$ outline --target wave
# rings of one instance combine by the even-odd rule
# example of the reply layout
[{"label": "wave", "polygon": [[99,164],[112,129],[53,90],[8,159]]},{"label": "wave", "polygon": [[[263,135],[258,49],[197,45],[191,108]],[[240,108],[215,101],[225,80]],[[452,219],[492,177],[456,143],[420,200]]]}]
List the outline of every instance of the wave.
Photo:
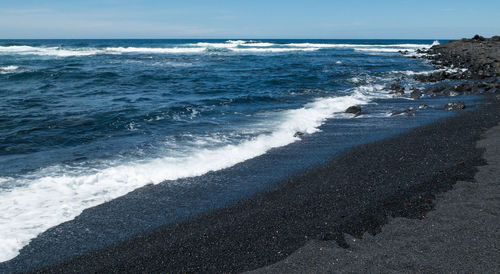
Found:
[{"label": "wave", "polygon": [[388,52],[397,52],[400,50],[413,52],[417,49],[425,49],[440,43],[436,41],[431,45],[425,44],[401,44],[379,45],[355,44],[299,43],[290,43],[280,44],[267,42],[236,40],[229,40],[222,43],[201,42],[181,45],[173,47],[118,47],[96,48],[87,47],[79,48],[45,47],[21,46],[0,46],[0,54],[32,55],[45,56],[70,57],[75,56],[90,56],[100,54],[122,54],[133,53],[166,54],[196,54],[213,52],[213,50],[222,49],[232,52],[251,53],[259,53],[268,52],[272,53],[300,51],[314,51],[327,48],[351,48],[357,51]]},{"label": "wave", "polygon": [[93,48],[84,48],[68,49],[57,47],[43,47],[21,46],[0,46],[0,54],[8,54],[27,55],[50,56],[68,57],[73,56],[88,56],[97,54],[102,53],[102,50],[97,49]]},{"label": "wave", "polygon": [[11,66],[8,66],[0,67],[0,74],[4,74],[11,73],[19,69],[19,66],[9,65]]},{"label": "wave", "polygon": [[232,48],[231,51],[245,53],[267,53],[265,52],[272,53],[288,52],[301,51],[315,51],[320,49],[318,48]]},{"label": "wave", "polygon": [[298,131],[308,134],[316,133],[325,120],[339,115],[345,117],[344,111],[348,106],[367,104],[378,94],[379,87],[372,88],[360,87],[347,96],[322,98],[307,104],[300,108],[269,114],[274,122],[266,122],[267,127],[260,132],[271,132],[261,134],[236,144],[228,144],[210,148],[190,148],[192,152],[181,157],[166,156],[161,158],[145,159],[123,163],[105,163],[105,167],[100,169],[84,167],[54,166],[20,178],[0,178],[4,185],[16,186],[0,193],[0,262],[14,258],[22,247],[28,244],[30,240],[49,228],[76,217],[85,209],[105,202],[123,195],[133,190],[148,184],[157,184],[163,181],[202,175],[208,172],[223,169],[263,154],[272,148],[284,146],[300,139],[293,135]]},{"label": "wave", "polygon": [[414,51],[413,49],[409,49],[405,48],[406,49],[396,48],[380,48],[370,47],[368,48],[354,48],[354,51],[372,52],[393,52],[408,51]]},{"label": "wave", "polygon": [[404,44],[382,45],[357,45],[354,47],[354,51],[367,52],[380,52],[385,53],[406,52],[405,55],[413,56],[417,55],[417,50],[424,50],[436,45],[440,44],[436,39],[431,45],[425,44]]},{"label": "wave", "polygon": [[104,50],[104,52],[109,54],[130,53],[154,53],[158,54],[171,53],[199,53],[203,52],[207,49],[205,48],[188,48],[184,47],[182,48],[178,47],[168,48],[158,48],[136,47],[109,47]]}]

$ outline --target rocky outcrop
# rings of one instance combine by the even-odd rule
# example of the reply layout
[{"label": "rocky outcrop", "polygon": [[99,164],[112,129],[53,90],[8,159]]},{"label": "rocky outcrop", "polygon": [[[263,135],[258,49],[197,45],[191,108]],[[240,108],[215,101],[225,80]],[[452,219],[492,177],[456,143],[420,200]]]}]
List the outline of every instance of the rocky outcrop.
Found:
[{"label": "rocky outcrop", "polygon": [[[428,51],[435,64],[448,67],[466,68],[467,72],[462,74],[464,79],[482,79],[490,77],[500,77],[500,36],[495,36],[491,38],[487,39],[481,36],[477,35],[470,39],[463,39],[440,45],[434,46]],[[450,76],[445,73],[438,78],[450,79]],[[433,76],[427,79],[431,80],[438,79]]]}]

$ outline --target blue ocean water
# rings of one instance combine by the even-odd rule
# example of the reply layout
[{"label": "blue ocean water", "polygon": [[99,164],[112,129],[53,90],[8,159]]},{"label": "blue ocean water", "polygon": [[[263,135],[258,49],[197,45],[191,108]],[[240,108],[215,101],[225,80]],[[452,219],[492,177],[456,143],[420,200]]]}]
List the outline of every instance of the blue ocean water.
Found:
[{"label": "blue ocean water", "polygon": [[[106,202],[145,185],[200,175],[229,167],[277,148],[301,141],[300,132],[307,136],[321,133],[321,125],[334,119],[347,123],[360,117],[370,117],[384,126],[395,100],[403,107],[412,102],[407,95],[396,98],[389,93],[389,86],[396,81],[408,88],[421,85],[412,79],[412,75],[432,71],[432,66],[422,59],[411,58],[419,55],[415,50],[429,48],[434,40],[146,40],[0,40],[0,204],[0,262],[12,258],[31,239],[48,228],[74,218],[84,209]],[[350,105],[378,106],[358,117],[343,112]]]}]

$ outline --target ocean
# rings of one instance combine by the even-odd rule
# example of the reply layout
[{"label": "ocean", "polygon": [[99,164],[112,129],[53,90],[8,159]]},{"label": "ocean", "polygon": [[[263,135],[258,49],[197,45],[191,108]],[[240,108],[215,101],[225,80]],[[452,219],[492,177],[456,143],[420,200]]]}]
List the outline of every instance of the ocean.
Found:
[{"label": "ocean", "polygon": [[[0,262],[11,259],[36,236],[52,227],[73,219],[85,209],[107,202],[144,186],[164,182],[182,188],[184,184],[202,184],[203,177],[273,152],[282,156],[267,161],[285,165],[267,168],[248,166],[235,184],[225,176],[224,187],[230,194],[204,192],[214,200],[208,205],[198,206],[186,213],[180,210],[176,218],[188,216],[226,204],[267,188],[281,180],[331,158],[335,154],[349,147],[389,136],[450,114],[438,109],[444,101],[438,98],[424,98],[418,102],[409,98],[409,88],[427,85],[414,81],[412,75],[430,73],[435,68],[427,61],[419,58],[418,49],[426,49],[439,41],[429,40],[0,40]],[[392,110],[413,107],[423,102],[432,107],[416,117],[390,116]],[[403,97],[390,94],[390,85],[396,82],[408,89]],[[359,105],[364,109],[361,116],[343,113],[351,105]],[[183,207],[196,204],[196,195],[185,195]],[[329,145],[318,146],[319,141]]]}]

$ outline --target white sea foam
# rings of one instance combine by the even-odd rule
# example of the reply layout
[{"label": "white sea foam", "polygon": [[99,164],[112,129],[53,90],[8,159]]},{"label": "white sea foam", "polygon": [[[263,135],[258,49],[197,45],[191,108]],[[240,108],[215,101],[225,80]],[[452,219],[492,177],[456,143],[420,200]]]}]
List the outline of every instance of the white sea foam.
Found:
[{"label": "white sea foam", "polygon": [[414,51],[413,49],[409,49],[393,48],[385,48],[373,47],[369,47],[367,48],[354,48],[355,51],[370,52],[398,52],[407,50],[408,51]]},{"label": "white sea foam", "polygon": [[51,56],[67,57],[72,56],[88,56],[103,53],[103,51],[98,49],[92,48],[82,48],[68,49],[57,47],[42,47],[20,46],[0,46],[0,54],[4,53],[9,54],[28,55]]},{"label": "white sea foam", "polygon": [[5,71],[16,70],[20,67],[11,65],[9,66],[0,67],[0,70]]},{"label": "white sea foam", "polygon": [[315,51],[320,49],[318,48],[231,48],[230,50],[235,52],[248,53],[278,53],[285,52],[304,51]]},{"label": "white sea foam", "polygon": [[383,86],[359,87],[349,96],[318,99],[299,108],[269,115],[274,117],[275,123],[263,132],[272,132],[268,134],[262,134],[237,144],[194,150],[186,156],[167,156],[159,158],[121,163],[107,163],[105,168],[99,169],[80,168],[61,166],[54,166],[22,178],[2,178],[2,185],[16,185],[16,187],[0,191],[0,261],[8,260],[16,256],[21,248],[40,233],[51,227],[72,219],[81,213],[84,209],[106,202],[147,184],[155,184],[168,180],[201,175],[207,172],[226,168],[243,161],[266,153],[269,149],[286,145],[298,140],[293,134],[298,131],[310,134],[319,131],[319,126],[327,119],[341,114],[348,106],[368,103]]},{"label": "white sea foam", "polygon": [[222,43],[203,42],[165,47],[118,47],[96,48],[87,47],[79,48],[46,47],[18,46],[0,46],[0,54],[34,55],[43,56],[72,57],[70,56],[90,56],[100,54],[146,53],[153,54],[198,54],[208,52],[209,49],[226,49],[233,52],[249,53],[278,52],[309,51],[314,51],[327,48],[351,48],[356,51],[379,52],[389,52],[408,51],[413,55],[417,49],[425,49],[440,43],[436,41],[431,45],[419,44],[396,44],[382,45],[319,43],[296,43],[278,44],[267,42],[236,40],[230,40]]},{"label": "white sea foam", "polygon": [[240,40],[232,41],[234,40],[230,40],[223,43],[199,42],[198,43],[188,44],[188,46],[204,47],[213,48],[234,48],[239,46],[244,47],[269,47],[277,45],[273,43],[262,42],[246,41]]},{"label": "white sea foam", "polygon": [[12,73],[19,69],[19,66],[9,65],[11,66],[8,66],[0,67],[0,74],[3,74]]},{"label": "white sea foam", "polygon": [[113,54],[113,53],[117,54],[118,53],[150,53],[154,54],[177,53],[177,54],[182,53],[200,53],[204,52],[207,48],[195,48],[183,47],[161,48],[136,47],[107,47],[104,52]]}]

